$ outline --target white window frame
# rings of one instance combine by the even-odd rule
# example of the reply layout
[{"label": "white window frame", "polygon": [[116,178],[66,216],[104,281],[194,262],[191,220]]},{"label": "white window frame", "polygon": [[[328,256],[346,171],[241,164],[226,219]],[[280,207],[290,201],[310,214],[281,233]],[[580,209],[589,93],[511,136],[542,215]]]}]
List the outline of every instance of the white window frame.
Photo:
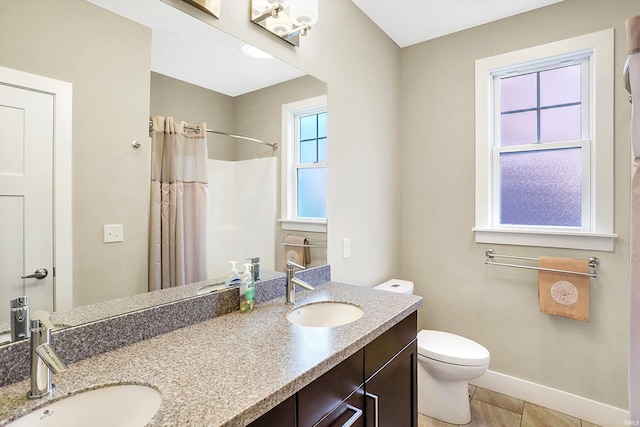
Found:
[{"label": "white window frame", "polygon": [[[610,29],[569,39],[478,60],[475,65],[476,123],[476,214],[474,231],[476,243],[487,243],[613,251],[615,235],[613,231],[613,156],[614,152],[613,101],[614,30]],[[509,226],[499,224],[499,169],[493,166],[499,159],[499,153],[522,148],[503,147],[495,148],[493,143],[500,128],[494,107],[499,91],[492,82],[496,77],[517,66],[526,67],[534,64],[537,69],[543,68],[547,59],[555,61],[564,57],[572,61],[579,55],[590,55],[588,73],[591,77],[589,94],[583,97],[586,105],[582,112],[589,116],[582,122],[590,128],[584,129],[582,134],[591,135],[593,139],[566,143],[535,144],[535,149],[558,148],[562,146],[583,148],[583,170],[590,171],[591,179],[583,180],[583,227],[551,227]]]},{"label": "white window frame", "polygon": [[[281,164],[281,198],[282,202],[280,223],[283,230],[307,231],[312,232],[326,232],[327,222],[326,218],[297,218],[297,164],[296,160],[299,156],[299,134],[297,118],[302,115],[315,114],[327,111],[327,97],[324,95],[282,105],[282,138],[283,142]],[[327,167],[327,162],[314,164],[314,167]]]}]

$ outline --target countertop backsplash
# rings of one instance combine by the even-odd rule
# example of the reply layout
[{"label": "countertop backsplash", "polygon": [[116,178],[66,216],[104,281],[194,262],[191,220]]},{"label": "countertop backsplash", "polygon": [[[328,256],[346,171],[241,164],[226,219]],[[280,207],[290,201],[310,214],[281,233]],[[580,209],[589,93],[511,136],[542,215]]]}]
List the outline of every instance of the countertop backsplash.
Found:
[{"label": "countertop backsplash", "polygon": [[[239,309],[239,294],[237,288],[233,288],[180,300],[76,326],[64,328],[53,332],[52,341],[57,353],[67,364],[72,363],[122,347],[235,311]],[[25,340],[0,346],[0,387],[27,379],[30,371],[30,340]],[[271,300],[285,295],[285,276],[281,275],[255,283],[256,304]],[[295,275],[315,287],[331,280],[330,265],[324,265],[299,272]]]}]

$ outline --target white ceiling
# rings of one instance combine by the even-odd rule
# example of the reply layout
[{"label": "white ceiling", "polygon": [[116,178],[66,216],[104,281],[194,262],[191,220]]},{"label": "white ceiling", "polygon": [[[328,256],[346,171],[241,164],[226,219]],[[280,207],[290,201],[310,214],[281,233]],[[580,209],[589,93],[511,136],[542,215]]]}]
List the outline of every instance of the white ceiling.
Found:
[{"label": "white ceiling", "polygon": [[152,29],[151,70],[190,83],[231,96],[236,96],[305,75],[304,72],[276,58],[262,59],[252,58],[243,54],[242,49],[244,43],[234,37],[159,0],[88,0],[90,2]]},{"label": "white ceiling", "polygon": [[[236,96],[302,76],[304,72],[276,58],[264,59],[251,58],[242,53],[243,42],[228,34],[168,4],[173,3],[182,9],[191,7],[184,3],[174,0],[87,0],[90,2],[152,29],[151,70],[184,81],[231,96]],[[562,1],[558,0],[351,0],[401,47],[403,47]],[[195,11],[196,16],[201,12]]]},{"label": "white ceiling", "polygon": [[400,47],[404,47],[435,38],[543,7],[564,0],[351,0]]}]

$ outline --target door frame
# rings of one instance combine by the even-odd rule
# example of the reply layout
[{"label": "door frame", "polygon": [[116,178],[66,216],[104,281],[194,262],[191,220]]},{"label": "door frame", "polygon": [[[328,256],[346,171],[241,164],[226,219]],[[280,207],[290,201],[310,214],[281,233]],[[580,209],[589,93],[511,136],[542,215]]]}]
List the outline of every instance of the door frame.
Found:
[{"label": "door frame", "polygon": [[72,98],[73,84],[9,68],[0,66],[0,82],[15,87],[51,94],[54,102],[53,169],[53,235],[54,239],[53,256],[55,273],[54,278],[53,304],[55,311],[67,310],[72,308],[73,294],[73,281],[72,212]]}]

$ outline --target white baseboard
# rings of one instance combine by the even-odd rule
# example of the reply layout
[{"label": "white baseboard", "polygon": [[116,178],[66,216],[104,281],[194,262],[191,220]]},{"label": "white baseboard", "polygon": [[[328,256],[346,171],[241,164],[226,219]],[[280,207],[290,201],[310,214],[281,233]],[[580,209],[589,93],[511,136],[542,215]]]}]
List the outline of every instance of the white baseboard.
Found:
[{"label": "white baseboard", "polygon": [[559,390],[518,378],[488,370],[484,375],[470,382],[471,384],[513,397],[569,415],[604,427],[620,427],[629,426],[629,411]]}]

